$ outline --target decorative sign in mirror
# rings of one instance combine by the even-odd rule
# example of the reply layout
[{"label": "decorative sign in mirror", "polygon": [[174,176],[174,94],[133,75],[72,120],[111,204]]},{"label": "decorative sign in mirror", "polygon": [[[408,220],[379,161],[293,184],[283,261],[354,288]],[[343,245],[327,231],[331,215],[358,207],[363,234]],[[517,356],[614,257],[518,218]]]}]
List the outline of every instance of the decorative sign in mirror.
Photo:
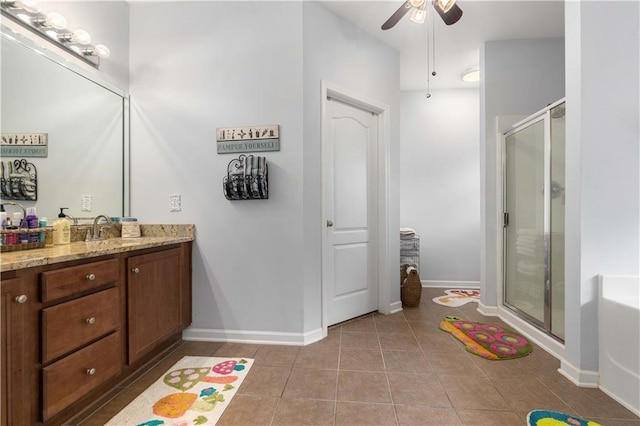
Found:
[{"label": "decorative sign in mirror", "polygon": [[3,157],[47,157],[48,151],[48,135],[45,133],[2,133],[0,140],[0,155]]},{"label": "decorative sign in mirror", "polygon": [[0,198],[3,200],[16,200],[37,201],[37,170],[34,164],[30,163],[25,159],[18,159],[14,160],[0,161]]}]

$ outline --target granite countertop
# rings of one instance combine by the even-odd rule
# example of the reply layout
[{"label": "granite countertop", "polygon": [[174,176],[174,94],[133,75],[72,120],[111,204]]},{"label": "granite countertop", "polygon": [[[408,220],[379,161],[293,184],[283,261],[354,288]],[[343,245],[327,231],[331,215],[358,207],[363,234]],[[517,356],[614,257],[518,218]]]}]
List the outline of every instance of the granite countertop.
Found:
[{"label": "granite countertop", "polygon": [[0,272],[9,271],[75,260],[162,246],[186,242],[195,240],[195,230],[194,225],[157,225],[141,224],[141,237],[135,238],[125,238],[117,237],[104,240],[88,242],[80,241],[73,242],[67,245],[48,245],[43,248],[5,252],[0,255]]}]

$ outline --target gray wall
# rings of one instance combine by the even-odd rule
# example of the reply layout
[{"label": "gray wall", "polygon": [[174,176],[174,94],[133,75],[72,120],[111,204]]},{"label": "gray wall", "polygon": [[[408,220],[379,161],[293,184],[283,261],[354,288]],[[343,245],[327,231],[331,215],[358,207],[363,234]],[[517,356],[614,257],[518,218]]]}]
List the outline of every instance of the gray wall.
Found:
[{"label": "gray wall", "polygon": [[[320,282],[321,188],[319,128],[320,79],[326,79],[392,105],[393,164],[397,164],[398,65],[396,53],[314,3],[294,2],[175,2],[131,5],[131,39],[132,153],[132,214],[144,222],[195,223],[197,231],[193,263],[194,325],[187,335],[201,337],[300,342],[303,334],[317,332],[321,325]],[[280,124],[281,151],[265,154],[269,163],[270,200],[227,202],[222,193],[221,183],[229,161],[238,155],[217,155],[215,145],[215,127],[250,125],[255,124]],[[183,212],[169,213],[169,194],[182,194]],[[392,184],[397,186],[397,166],[392,164]]]},{"label": "gray wall", "polygon": [[503,178],[498,175],[497,150],[500,142],[496,140],[496,116],[529,115],[558,100],[565,96],[564,71],[564,39],[553,38],[551,39],[498,41],[486,42],[481,52],[481,71],[483,78],[480,87],[481,94],[480,119],[480,169],[482,178],[481,185],[481,270],[480,275],[482,294],[482,303],[487,306],[497,306],[498,260],[503,254],[498,252],[497,235],[502,226],[497,190],[498,182]]},{"label": "gray wall", "polygon": [[400,226],[414,228],[421,237],[420,278],[425,286],[442,286],[479,285],[480,275],[480,183],[479,160],[479,89],[475,87],[467,89],[434,90],[430,98],[426,99],[424,91],[402,92],[400,194]]},{"label": "gray wall", "polygon": [[[157,3],[131,4],[131,59],[130,88],[132,100],[131,135],[131,181],[132,214],[144,222],[169,223],[195,223],[196,241],[193,257],[193,327],[203,329],[292,333],[302,332],[302,201],[302,51],[301,4],[296,2],[221,2]],[[222,180],[229,162],[239,154],[216,154],[216,127],[280,124],[281,151],[264,154],[268,160],[270,199],[230,202],[222,194]],[[169,213],[169,194],[182,194],[182,212]]]},{"label": "gray wall", "polygon": [[[562,367],[569,374],[576,371],[598,372],[597,299],[597,274],[638,276],[640,272],[640,127],[639,123],[640,111],[640,6],[638,2],[566,2],[567,65],[567,184],[566,275],[566,360],[569,364]],[[578,381],[586,378],[574,375]],[[638,332],[637,328],[626,332]]]}]

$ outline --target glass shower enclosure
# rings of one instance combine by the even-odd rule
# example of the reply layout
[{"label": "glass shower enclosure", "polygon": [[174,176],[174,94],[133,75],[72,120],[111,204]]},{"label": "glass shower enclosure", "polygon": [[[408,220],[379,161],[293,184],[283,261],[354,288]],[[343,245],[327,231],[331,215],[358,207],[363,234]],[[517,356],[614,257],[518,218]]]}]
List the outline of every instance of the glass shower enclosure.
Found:
[{"label": "glass shower enclosure", "polygon": [[504,262],[503,303],[520,317],[560,340],[564,340],[564,244],[565,210],[565,105],[562,99],[517,124],[503,135],[503,160]]}]

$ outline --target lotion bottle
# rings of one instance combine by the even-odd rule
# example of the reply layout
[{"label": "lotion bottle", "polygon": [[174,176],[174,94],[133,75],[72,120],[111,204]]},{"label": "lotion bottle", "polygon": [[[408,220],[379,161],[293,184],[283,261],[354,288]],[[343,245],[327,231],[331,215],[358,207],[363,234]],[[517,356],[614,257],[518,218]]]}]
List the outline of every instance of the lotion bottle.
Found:
[{"label": "lotion bottle", "polygon": [[63,210],[68,208],[60,208],[60,212],[58,215],[58,219],[54,222],[53,227],[53,241],[54,245],[65,245],[70,243],[70,224],[66,217],[66,215]]},{"label": "lotion bottle", "polygon": [[[26,222],[29,229],[38,228],[39,221],[37,216],[35,207],[28,207],[27,210]],[[39,233],[32,232],[28,234],[28,242],[39,242]]]}]

